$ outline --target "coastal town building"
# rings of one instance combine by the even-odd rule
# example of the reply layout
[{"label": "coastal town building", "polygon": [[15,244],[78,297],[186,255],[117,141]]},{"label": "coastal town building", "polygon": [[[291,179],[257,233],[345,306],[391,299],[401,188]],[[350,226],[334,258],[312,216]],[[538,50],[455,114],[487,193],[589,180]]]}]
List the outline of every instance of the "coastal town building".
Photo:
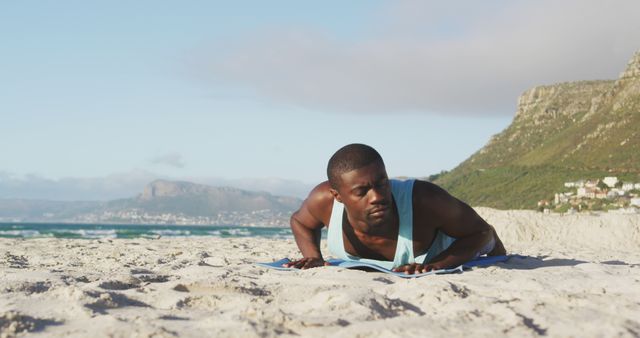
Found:
[{"label": "coastal town building", "polygon": [[171,213],[152,213],[137,209],[127,209],[129,210],[109,211],[104,211],[100,213],[90,213],[77,216],[66,221],[74,223],[105,223],[128,224],[160,224],[183,225],[228,225],[251,226],[267,226],[284,227],[288,226],[290,214],[286,213],[267,209],[247,212],[239,212],[233,211],[229,212],[223,211],[214,216],[192,216],[179,213],[175,214]]},{"label": "coastal town building", "polygon": [[[634,182],[624,182],[617,177],[613,176],[609,176],[601,179],[593,179],[581,180],[570,182],[564,182],[564,187],[567,188],[564,192],[558,192],[554,194],[553,203],[544,200],[538,203],[538,209],[541,211],[554,210],[560,212],[569,212],[595,210],[625,210],[625,212],[640,212],[640,183]],[[576,190],[566,191],[573,188]]]},{"label": "coastal town building", "polygon": [[596,188],[599,181],[600,180],[587,180],[584,185],[584,187],[589,188]]},{"label": "coastal town building", "polygon": [[596,197],[595,193],[596,194],[595,188],[591,188],[583,187],[577,189],[577,197],[580,198],[594,198]]},{"label": "coastal town building", "polygon": [[616,177],[603,177],[605,178],[601,181],[604,183],[609,187],[611,188],[615,187],[615,186],[618,182],[618,178]]},{"label": "coastal town building", "polygon": [[633,183],[623,183],[621,187],[622,190],[625,191],[629,191],[634,189],[635,184]]},{"label": "coastal town building", "polygon": [[583,180],[578,180],[580,181],[570,182],[565,182],[564,185],[565,187],[570,188],[577,188],[584,187],[585,181]]}]

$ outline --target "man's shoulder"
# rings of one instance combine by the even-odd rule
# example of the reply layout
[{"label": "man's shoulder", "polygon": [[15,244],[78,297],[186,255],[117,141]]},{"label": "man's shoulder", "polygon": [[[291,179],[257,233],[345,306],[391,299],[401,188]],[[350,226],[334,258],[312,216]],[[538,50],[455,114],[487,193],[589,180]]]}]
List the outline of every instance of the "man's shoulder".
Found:
[{"label": "man's shoulder", "polygon": [[334,199],[333,195],[330,191],[331,187],[328,181],[324,181],[313,188],[309,194],[306,200],[309,202],[316,204],[327,204],[332,205]]},{"label": "man's shoulder", "polygon": [[413,179],[414,183],[414,188],[416,187],[420,190],[425,190],[431,192],[437,192],[443,189],[437,185],[431,182],[419,179]]},{"label": "man's shoulder", "polygon": [[331,211],[333,206],[334,199],[333,195],[330,191],[331,187],[328,181],[324,181],[313,188],[304,202],[304,205],[310,213],[314,215],[317,218],[325,222],[330,218]]},{"label": "man's shoulder", "polygon": [[431,182],[422,180],[416,179],[413,186],[413,199],[414,203],[424,205],[432,205],[437,202],[442,202],[443,200],[447,200],[451,198],[448,192],[439,186]]}]

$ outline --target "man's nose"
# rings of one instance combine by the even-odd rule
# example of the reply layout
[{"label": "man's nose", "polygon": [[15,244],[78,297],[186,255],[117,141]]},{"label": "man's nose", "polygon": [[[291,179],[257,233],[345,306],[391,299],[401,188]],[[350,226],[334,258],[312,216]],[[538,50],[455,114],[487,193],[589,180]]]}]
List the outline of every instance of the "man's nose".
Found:
[{"label": "man's nose", "polygon": [[382,189],[377,188],[373,188],[369,190],[370,196],[370,203],[375,204],[377,204],[383,202],[385,197],[383,193]]}]

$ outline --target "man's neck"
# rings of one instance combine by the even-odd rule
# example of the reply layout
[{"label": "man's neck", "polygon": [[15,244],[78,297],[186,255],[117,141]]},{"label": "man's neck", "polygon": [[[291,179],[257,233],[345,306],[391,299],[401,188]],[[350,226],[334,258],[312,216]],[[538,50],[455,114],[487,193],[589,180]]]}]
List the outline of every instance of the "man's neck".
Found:
[{"label": "man's neck", "polygon": [[389,221],[385,222],[385,223],[372,226],[363,221],[354,221],[347,211],[347,219],[355,234],[361,239],[375,237],[379,237],[387,239],[396,239],[399,230],[399,217],[396,206],[394,201],[392,204],[392,214]]}]

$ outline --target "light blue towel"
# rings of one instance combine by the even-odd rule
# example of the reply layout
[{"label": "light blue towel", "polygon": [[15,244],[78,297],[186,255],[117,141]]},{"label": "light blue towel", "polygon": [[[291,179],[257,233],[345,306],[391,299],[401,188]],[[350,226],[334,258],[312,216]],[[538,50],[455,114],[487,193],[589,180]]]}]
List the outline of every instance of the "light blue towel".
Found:
[{"label": "light blue towel", "polygon": [[[376,264],[360,261],[350,261],[339,259],[330,259],[326,261],[332,264],[328,267],[348,268],[346,269],[357,268],[369,268],[392,275],[404,278],[411,278],[420,277],[428,275],[438,274],[461,273],[465,269],[469,269],[473,267],[492,265],[496,263],[505,262],[510,258],[519,255],[507,255],[503,256],[491,256],[479,257],[471,261],[457,267],[449,269],[445,269],[417,274],[406,274],[403,272],[396,272]],[[286,268],[281,265],[292,261],[287,258],[285,258],[274,262],[266,263],[255,263],[256,265],[272,269],[289,271],[294,270],[300,270],[295,268]]]}]

